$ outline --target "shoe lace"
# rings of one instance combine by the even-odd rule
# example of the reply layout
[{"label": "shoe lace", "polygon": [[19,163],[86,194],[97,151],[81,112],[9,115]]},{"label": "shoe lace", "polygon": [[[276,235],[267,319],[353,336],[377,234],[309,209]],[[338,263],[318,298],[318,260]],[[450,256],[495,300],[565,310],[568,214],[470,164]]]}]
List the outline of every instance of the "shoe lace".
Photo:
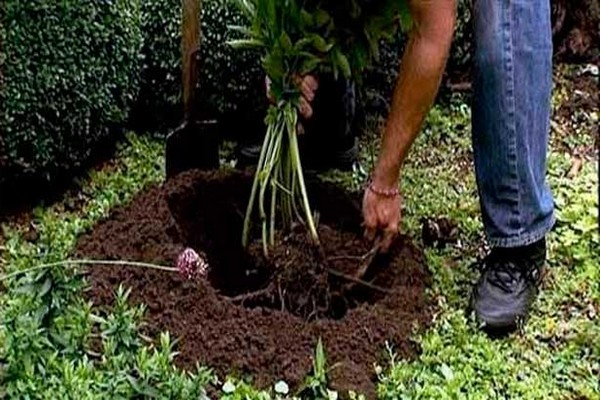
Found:
[{"label": "shoe lace", "polygon": [[483,259],[475,263],[476,266],[482,274],[487,274],[487,279],[489,283],[507,293],[513,292],[515,283],[522,279],[526,281],[526,286],[535,285],[538,281],[538,270],[534,267],[529,268],[492,252]]}]

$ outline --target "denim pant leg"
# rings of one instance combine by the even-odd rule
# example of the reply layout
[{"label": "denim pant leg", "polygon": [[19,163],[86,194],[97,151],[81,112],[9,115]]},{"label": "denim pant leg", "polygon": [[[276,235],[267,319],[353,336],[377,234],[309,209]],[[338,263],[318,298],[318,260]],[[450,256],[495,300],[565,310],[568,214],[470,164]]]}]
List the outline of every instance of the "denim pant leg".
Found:
[{"label": "denim pant leg", "polygon": [[549,0],[475,0],[474,16],[476,37],[474,91],[472,114],[474,155],[477,181],[484,224],[489,242],[493,247],[515,247],[530,244],[544,237],[554,223],[554,204],[551,192],[546,182],[546,164],[549,128],[552,79],[552,45]]}]

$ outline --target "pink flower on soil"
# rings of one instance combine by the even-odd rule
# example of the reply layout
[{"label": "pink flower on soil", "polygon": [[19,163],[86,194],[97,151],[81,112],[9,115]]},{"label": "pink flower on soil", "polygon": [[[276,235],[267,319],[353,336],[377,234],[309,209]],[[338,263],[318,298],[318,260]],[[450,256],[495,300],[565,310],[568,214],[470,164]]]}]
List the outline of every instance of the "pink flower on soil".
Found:
[{"label": "pink flower on soil", "polygon": [[187,248],[179,254],[177,261],[177,268],[180,273],[184,277],[189,280],[204,276],[207,274],[208,268],[208,264],[204,258],[199,255],[196,251],[190,248]]}]

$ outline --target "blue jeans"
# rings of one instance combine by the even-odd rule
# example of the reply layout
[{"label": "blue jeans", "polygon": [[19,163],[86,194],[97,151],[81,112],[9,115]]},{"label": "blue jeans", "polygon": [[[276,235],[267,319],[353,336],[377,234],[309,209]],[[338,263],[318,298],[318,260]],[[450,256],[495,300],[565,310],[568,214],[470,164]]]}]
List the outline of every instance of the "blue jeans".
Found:
[{"label": "blue jeans", "polygon": [[474,94],[472,110],[472,127],[475,167],[483,220],[489,243],[495,247],[514,247],[527,245],[542,239],[554,225],[554,204],[551,192],[546,182],[546,169],[552,81],[552,44],[549,0],[474,0],[475,37],[475,61]]}]

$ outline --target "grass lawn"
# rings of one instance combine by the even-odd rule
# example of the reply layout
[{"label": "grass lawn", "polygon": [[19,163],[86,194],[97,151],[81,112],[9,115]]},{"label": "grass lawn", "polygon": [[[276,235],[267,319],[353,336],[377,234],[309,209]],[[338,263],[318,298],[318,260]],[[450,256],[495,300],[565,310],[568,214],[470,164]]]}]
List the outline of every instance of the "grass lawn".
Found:
[{"label": "grass lawn", "polygon": [[[558,225],[549,237],[549,272],[531,318],[521,330],[505,339],[491,339],[481,332],[464,311],[476,271],[471,265],[486,252],[470,152],[470,112],[462,97],[457,95],[447,105],[435,107],[428,119],[426,129],[417,141],[404,172],[403,189],[404,194],[403,229],[421,245],[421,217],[446,217],[458,225],[457,241],[443,249],[425,248],[426,262],[434,277],[430,295],[435,299],[434,322],[426,331],[415,331],[414,340],[421,350],[416,360],[399,360],[390,346],[388,364],[374,366],[380,376],[379,397],[392,399],[443,398],[600,399],[600,237],[598,229],[598,76],[592,77],[580,67],[563,66],[556,69],[549,177],[557,208]],[[165,333],[156,345],[139,333],[144,309],[128,307],[126,287],[117,293],[117,304],[111,314],[100,314],[80,296],[86,281],[71,268],[55,267],[4,280],[0,289],[0,398],[88,399],[105,398],[206,398],[206,387],[216,387],[224,399],[257,399],[284,398],[285,384],[273,382],[273,390],[259,392],[245,383],[214,376],[208,366],[199,366],[195,373],[181,372],[171,365],[177,349],[176,340]],[[125,203],[148,184],[163,180],[163,148],[158,141],[130,135],[111,165],[91,172],[62,201],[35,209],[28,218],[3,223],[0,245],[0,271],[7,274],[42,264],[67,259],[78,238],[117,205]],[[325,177],[356,190],[364,173],[328,173]],[[327,390],[323,368],[318,368],[310,378],[321,397],[336,397]],[[369,168],[378,141],[365,139],[362,152],[365,169]],[[580,73],[594,84],[580,88]],[[379,124],[373,120],[373,133]]]}]

